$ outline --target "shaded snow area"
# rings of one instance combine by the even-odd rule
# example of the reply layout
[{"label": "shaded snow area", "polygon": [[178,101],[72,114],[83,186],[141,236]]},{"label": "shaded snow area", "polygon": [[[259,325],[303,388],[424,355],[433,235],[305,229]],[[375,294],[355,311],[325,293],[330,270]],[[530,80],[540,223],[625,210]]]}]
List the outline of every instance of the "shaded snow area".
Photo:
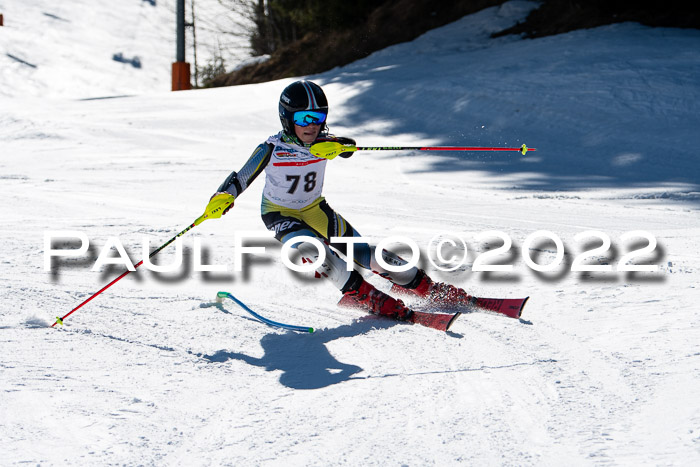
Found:
[{"label": "shaded snow area", "polygon": [[[176,45],[176,0],[123,0],[118,2],[107,0],[0,0],[0,12],[4,17],[4,26],[0,30],[0,97],[89,98],[166,92],[171,90],[171,64],[175,61]],[[235,21],[231,12],[217,0],[186,1],[186,23],[192,23],[191,4],[195,3],[195,14],[197,64],[201,69],[220,55],[229,69],[250,58],[250,51],[241,24],[246,24],[246,20]],[[194,84],[194,53],[192,27],[186,31],[186,61],[191,64],[192,80]]]},{"label": "shaded snow area", "polygon": [[[0,434],[3,465],[697,465],[700,461],[700,319],[697,312],[700,248],[700,32],[625,23],[535,40],[507,37],[490,40],[489,34],[523,20],[535,4],[516,1],[483,11],[352,64],[311,78],[325,88],[331,105],[329,123],[333,132],[357,139],[359,145],[533,146],[535,152],[361,152],[328,162],[324,192],[331,206],[375,242],[391,236],[408,236],[421,247],[421,265],[432,276],[484,297],[531,297],[520,320],[476,312],[463,315],[447,333],[337,308],[340,293],[325,281],[289,271],[282,263],[279,244],[270,240],[245,240],[245,246],[266,248],[245,256],[243,272],[236,272],[236,239],[246,232],[265,232],[258,215],[263,177],[254,182],[223,219],[206,221],[182,237],[183,266],[162,274],[139,268],[70,316],[62,327],[50,325],[124,271],[122,264],[91,268],[106,245],[107,255],[118,259],[116,244],[123,245],[134,262],[141,260],[144,238],[153,250],[193,222],[227,174],[240,168],[257,144],[278,131],[277,102],[281,91],[292,79],[249,86],[168,93],[172,43],[158,41],[159,30],[145,26],[173,20],[144,1],[128,6],[143,14],[138,36],[131,21],[111,31],[96,19],[108,8],[104,2],[44,2],[45,11],[72,23],[41,16],[44,33],[33,38],[11,28],[8,1],[0,1],[7,26],[0,28],[0,246]],[[430,239],[451,233],[467,242],[467,260],[453,272],[441,272],[428,260]],[[55,231],[82,232],[91,246],[80,256],[45,262],[45,235]],[[229,300],[216,304],[217,291],[228,291],[268,319],[317,329],[312,335],[266,327]],[[159,48],[151,57],[167,70],[150,74],[151,60],[144,53],[142,70],[110,60],[113,53],[141,54],[137,42]],[[174,264],[177,248],[172,244],[153,259],[159,265]],[[52,45],[70,35],[82,44],[59,55]],[[510,272],[474,272],[474,263],[514,266]],[[48,244],[54,249],[78,249],[79,238],[67,237]],[[127,30],[133,47],[120,48],[110,39]],[[624,272],[626,263],[657,266],[654,272]],[[367,279],[386,292],[391,284],[368,273]],[[607,266],[611,271],[571,271],[575,266]],[[59,74],[43,63],[72,63]],[[228,270],[198,272],[198,262]],[[483,256],[504,244],[504,236],[513,241],[509,249]],[[33,70],[7,57],[7,53],[38,66]],[[83,97],[130,96],[86,101]],[[545,230],[563,242],[547,241]],[[138,71],[149,79],[130,80]]]}]

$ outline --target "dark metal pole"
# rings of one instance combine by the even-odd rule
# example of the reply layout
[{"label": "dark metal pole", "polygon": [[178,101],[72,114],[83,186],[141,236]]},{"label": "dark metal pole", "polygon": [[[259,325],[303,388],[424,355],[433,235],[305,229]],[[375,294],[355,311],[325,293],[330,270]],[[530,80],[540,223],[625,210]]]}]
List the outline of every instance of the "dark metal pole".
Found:
[{"label": "dark metal pole", "polygon": [[177,0],[176,12],[177,34],[176,43],[177,41],[176,60],[178,62],[185,62],[185,0]]},{"label": "dark metal pole", "polygon": [[188,26],[192,27],[193,54],[194,64],[194,81],[195,87],[199,87],[198,80],[198,71],[197,54],[196,50],[197,46],[196,37],[195,12],[195,0],[191,0],[191,8],[192,22]]},{"label": "dark metal pole", "polygon": [[176,7],[176,60],[172,65],[172,90],[174,91],[191,89],[189,64],[185,62],[185,0],[177,0]]}]

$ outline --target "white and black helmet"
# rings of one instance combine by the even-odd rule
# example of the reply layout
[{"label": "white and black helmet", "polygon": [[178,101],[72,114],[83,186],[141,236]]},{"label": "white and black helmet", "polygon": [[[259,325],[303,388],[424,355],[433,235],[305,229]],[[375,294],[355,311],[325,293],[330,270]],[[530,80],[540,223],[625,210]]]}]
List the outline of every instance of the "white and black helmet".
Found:
[{"label": "white and black helmet", "polygon": [[[300,111],[311,110],[327,114],[328,110],[328,104],[327,99],[321,87],[311,81],[301,80],[293,83],[286,87],[280,96],[279,107],[279,117],[284,130],[289,135],[294,136],[294,113]],[[322,131],[326,128],[325,119],[320,130]]]}]

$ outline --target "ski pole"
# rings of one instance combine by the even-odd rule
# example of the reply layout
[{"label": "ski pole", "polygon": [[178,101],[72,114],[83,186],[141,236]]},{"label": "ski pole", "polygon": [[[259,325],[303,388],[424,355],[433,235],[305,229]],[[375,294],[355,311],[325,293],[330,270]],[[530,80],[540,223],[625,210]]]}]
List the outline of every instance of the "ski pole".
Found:
[{"label": "ski pole", "polygon": [[[149,259],[153,257],[181,236],[207,219],[220,218],[226,208],[234,202],[234,197],[226,193],[219,193],[212,198],[205,209],[205,212],[187,227],[158,248],[148,255]],[[127,270],[116,278],[103,287],[62,317],[56,317],[56,321],[50,326],[53,327],[57,324],[63,325],[63,321],[69,316],[113,285],[131,272],[133,270]],[[134,270],[143,264],[143,259],[134,266]]]},{"label": "ski pole", "polygon": [[477,147],[455,146],[392,146],[370,147],[360,147],[352,145],[345,145],[339,142],[330,141],[313,144],[309,149],[312,154],[318,157],[331,160],[341,153],[345,152],[366,151],[400,151],[405,150],[428,151],[517,151],[524,155],[529,151],[536,151],[536,148],[529,148],[524,144],[519,147]]},{"label": "ski pole", "polygon": [[246,305],[231,294],[227,292],[221,291],[217,293],[217,302],[222,303],[224,298],[229,298],[254,317],[261,322],[270,326],[296,331],[303,332],[313,333],[314,331],[313,327],[298,326],[280,323],[268,319],[255,312]]}]

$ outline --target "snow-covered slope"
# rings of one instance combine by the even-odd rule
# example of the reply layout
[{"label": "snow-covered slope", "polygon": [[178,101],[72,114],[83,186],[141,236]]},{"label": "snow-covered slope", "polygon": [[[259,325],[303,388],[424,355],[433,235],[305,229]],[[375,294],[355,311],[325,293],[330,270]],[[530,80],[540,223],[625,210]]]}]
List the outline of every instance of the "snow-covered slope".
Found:
[{"label": "snow-covered slope", "polygon": [[[88,98],[170,91],[171,86],[171,65],[175,60],[175,0],[132,0],[117,2],[106,0],[67,0],[59,2],[48,0],[0,0],[0,12],[4,17],[4,27],[0,27],[0,96],[19,97],[34,96],[44,98],[55,97]],[[243,18],[232,18],[232,13],[217,0],[197,0],[195,14],[197,38],[197,64],[201,67],[212,61],[215,55],[221,55],[229,68],[250,57],[250,51],[242,30]],[[194,75],[193,37],[189,28],[186,39],[186,58]],[[191,2],[186,3],[186,21],[191,22]]]},{"label": "snow-covered slope", "polygon": [[[700,461],[698,270],[698,129],[700,125],[700,32],[622,24],[537,40],[489,39],[488,34],[524,18],[533,3],[509,1],[347,66],[312,78],[328,91],[332,131],[356,138],[360,144],[526,145],[538,148],[524,157],[516,153],[361,153],[329,163],[325,191],[329,203],[365,235],[378,240],[394,234],[411,237],[422,247],[423,265],[432,275],[483,296],[532,296],[521,321],[480,313],[464,315],[448,334],[336,308],[340,294],[327,283],[294,275],[281,264],[279,244],[269,241],[250,241],[267,249],[248,262],[244,272],[235,272],[234,240],[242,231],[265,231],[258,215],[262,180],[257,180],[224,219],[203,222],[184,237],[185,262],[177,272],[158,274],[138,269],[71,316],[60,330],[47,327],[123,271],[120,266],[90,271],[103,245],[116,236],[138,262],[143,239],[158,246],[194,221],[221,180],[244,163],[254,146],[278,130],[277,98],[289,80],[242,87],[162,94],[136,87],[106,89],[129,97],[83,101],[44,97],[65,95],[46,80],[27,86],[27,93],[0,96],[0,240],[0,392],[0,434],[3,464],[276,465],[590,465],[694,465]],[[588,262],[618,265],[623,255],[646,244],[642,238],[622,239],[624,232],[646,230],[659,242],[655,251],[640,258],[659,267],[657,273],[571,272],[575,257],[602,244],[595,236],[575,237],[593,229],[611,237],[610,251],[593,254]],[[440,272],[426,260],[430,238],[448,231],[463,237],[469,246],[468,264],[452,273]],[[90,238],[91,250],[79,258],[60,261],[44,271],[44,239],[47,231],[78,230]],[[496,260],[515,266],[511,274],[471,272],[476,256],[501,244],[497,238],[476,239],[479,233],[500,230],[514,241],[511,250]],[[267,318],[318,329],[311,335],[264,327],[231,302],[215,305],[218,290],[228,290]],[[527,236],[544,229],[562,239],[566,253],[555,271],[538,273],[524,263],[523,253],[544,265],[556,260],[556,245],[538,240],[525,249]],[[194,272],[194,239],[202,241],[205,263],[228,266],[228,272]],[[176,247],[159,253],[159,264],[174,262]],[[27,59],[43,50],[39,41],[24,45]],[[16,47],[2,40],[0,58]],[[377,277],[369,279],[385,291],[389,285]]]}]

